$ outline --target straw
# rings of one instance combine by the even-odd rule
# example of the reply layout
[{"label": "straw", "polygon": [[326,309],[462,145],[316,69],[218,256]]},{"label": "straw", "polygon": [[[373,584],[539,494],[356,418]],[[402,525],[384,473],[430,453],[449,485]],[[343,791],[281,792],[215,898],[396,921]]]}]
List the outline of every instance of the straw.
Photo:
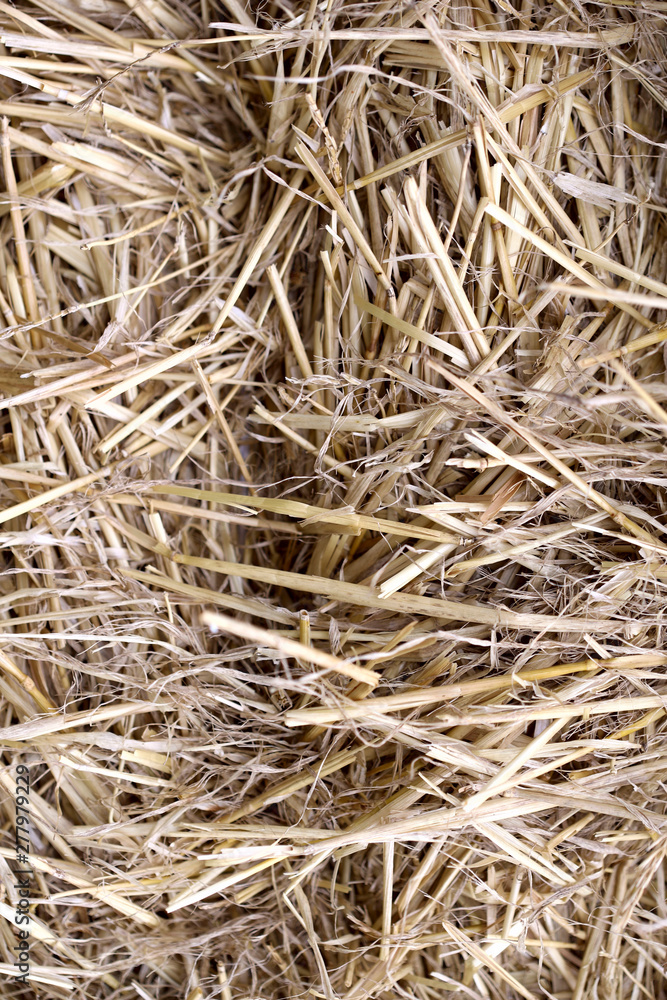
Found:
[{"label": "straw", "polygon": [[[245,3],[0,0],[0,539],[3,561],[0,583],[0,995],[33,1000],[297,1000],[665,1000],[667,808],[666,496],[667,360],[667,5],[659,0],[619,0],[618,4],[491,0]],[[21,887],[29,868],[29,939],[20,938]],[[14,961],[28,940],[26,981]]]}]

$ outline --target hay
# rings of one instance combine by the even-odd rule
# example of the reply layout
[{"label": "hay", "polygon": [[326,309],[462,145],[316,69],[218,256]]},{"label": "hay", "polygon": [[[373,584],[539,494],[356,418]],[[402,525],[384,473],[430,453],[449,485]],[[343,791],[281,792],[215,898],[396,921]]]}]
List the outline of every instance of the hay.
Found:
[{"label": "hay", "polygon": [[[666,562],[667,136],[667,3],[471,0],[445,2],[167,3],[162,0],[33,0],[0,6],[2,408],[0,658],[2,789],[0,996],[98,1000],[256,1000],[402,998],[406,1000],[659,1000],[666,996],[667,654],[663,649]],[[30,983],[13,982],[17,926],[15,767],[30,766],[31,882]]]}]

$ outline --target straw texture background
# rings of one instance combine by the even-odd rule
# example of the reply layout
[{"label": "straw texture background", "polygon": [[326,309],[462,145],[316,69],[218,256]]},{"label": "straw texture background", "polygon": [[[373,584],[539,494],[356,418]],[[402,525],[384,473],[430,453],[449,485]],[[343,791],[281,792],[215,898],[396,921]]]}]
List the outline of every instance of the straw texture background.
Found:
[{"label": "straw texture background", "polygon": [[[608,3],[535,0],[266,0],[28,0],[0,3],[0,752],[0,996],[53,1000],[442,1000],[663,1000],[667,995],[667,682],[665,671],[667,353],[667,3],[653,0]],[[15,983],[15,766],[30,767],[31,981]]]}]

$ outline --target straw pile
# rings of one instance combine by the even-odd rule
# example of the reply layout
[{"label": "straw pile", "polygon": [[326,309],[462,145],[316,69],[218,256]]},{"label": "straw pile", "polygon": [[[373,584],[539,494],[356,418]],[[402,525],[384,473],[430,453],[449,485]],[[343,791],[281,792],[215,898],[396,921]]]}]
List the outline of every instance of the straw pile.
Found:
[{"label": "straw pile", "polygon": [[[0,995],[170,1000],[404,997],[410,1000],[657,1000],[666,996],[667,688],[662,647],[666,564],[667,134],[667,3],[478,0],[168,3],[163,0],[36,0],[0,4],[2,410],[0,656],[2,790]],[[31,768],[31,982],[12,982],[16,929],[14,768]]]}]

